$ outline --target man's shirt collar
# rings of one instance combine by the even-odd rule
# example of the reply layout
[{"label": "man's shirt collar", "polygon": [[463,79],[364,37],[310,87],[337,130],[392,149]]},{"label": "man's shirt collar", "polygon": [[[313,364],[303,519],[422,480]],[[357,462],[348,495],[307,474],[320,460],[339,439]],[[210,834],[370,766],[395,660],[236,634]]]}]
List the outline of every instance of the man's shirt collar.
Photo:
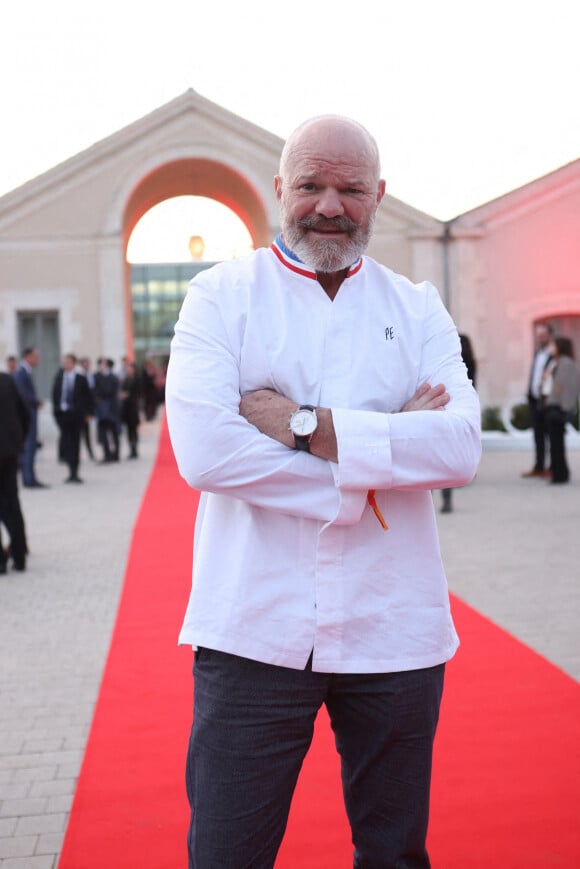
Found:
[{"label": "man's shirt collar", "polygon": [[[286,246],[282,239],[282,235],[280,233],[271,245],[271,248],[282,264],[291,270],[306,277],[317,280],[316,272],[300,260],[293,251]],[[359,271],[362,266],[362,257],[359,257],[357,261],[350,267],[347,274],[347,279]]]}]

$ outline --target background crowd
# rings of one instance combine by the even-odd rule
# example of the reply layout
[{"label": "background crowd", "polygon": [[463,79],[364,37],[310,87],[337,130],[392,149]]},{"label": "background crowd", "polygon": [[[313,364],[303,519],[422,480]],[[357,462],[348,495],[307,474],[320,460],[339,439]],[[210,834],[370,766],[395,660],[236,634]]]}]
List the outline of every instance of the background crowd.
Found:
[{"label": "background crowd", "polygon": [[534,435],[535,460],[532,468],[521,475],[526,478],[547,478],[551,484],[564,484],[570,481],[570,473],[566,453],[565,439],[566,425],[571,422],[577,412],[580,395],[580,370],[576,364],[573,343],[567,336],[555,336],[552,325],[540,322],[535,329],[535,350],[532,362],[528,387],[528,399],[531,423]]},{"label": "background crowd", "polygon": [[[120,461],[126,444],[126,458],[138,459],[139,426],[142,419],[153,420],[164,397],[164,372],[149,359],[140,367],[125,357],[117,370],[113,360],[104,357],[98,358],[94,371],[87,357],[77,358],[73,353],[66,353],[53,379],[50,399],[52,412],[58,431],[57,461],[66,466],[68,473],[64,483],[79,484],[83,482],[79,472],[83,444],[90,461],[108,464]],[[42,443],[39,438],[38,414],[45,401],[37,394],[33,372],[41,362],[38,348],[30,346],[25,348],[19,361],[14,355],[6,359],[6,372],[0,373],[0,573],[6,573],[10,561],[14,570],[25,570],[28,551],[25,526],[18,494],[18,474],[23,487],[34,490],[49,488],[36,475],[35,460]],[[1,537],[2,527],[8,532],[9,544],[4,546]]]},{"label": "background crowd", "polygon": [[[81,448],[85,449],[89,460],[106,464],[120,461],[125,441],[128,459],[138,458],[140,420],[153,420],[164,397],[164,372],[149,358],[140,367],[125,357],[117,369],[113,360],[101,356],[93,369],[89,358],[68,353],[63,358],[61,367],[54,377],[51,396],[53,416],[58,427],[58,460],[68,468],[67,484],[83,483],[79,473]],[[10,559],[15,570],[25,570],[27,548],[24,521],[18,495],[18,473],[24,487],[31,489],[48,488],[35,474],[35,456],[41,446],[38,430],[38,412],[44,402],[37,394],[32,371],[42,362],[37,347],[26,347],[19,360],[14,354],[6,358],[6,373],[0,373],[0,573],[6,572]],[[566,484],[570,478],[565,441],[566,426],[577,412],[580,393],[580,374],[571,340],[564,336],[555,336],[550,324],[539,323],[535,331],[536,345],[527,388],[535,455],[533,467],[521,475],[527,478],[544,478],[554,484]],[[477,363],[468,336],[461,335],[463,357],[470,378],[475,386]],[[441,512],[452,512],[452,489],[444,489],[442,494]],[[2,544],[2,526],[7,530],[10,543],[6,549]]]}]

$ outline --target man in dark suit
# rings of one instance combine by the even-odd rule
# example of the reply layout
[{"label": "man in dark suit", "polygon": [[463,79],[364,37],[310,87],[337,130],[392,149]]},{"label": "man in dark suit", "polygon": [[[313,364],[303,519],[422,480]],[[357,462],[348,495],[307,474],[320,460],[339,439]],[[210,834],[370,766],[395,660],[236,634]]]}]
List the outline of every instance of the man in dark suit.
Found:
[{"label": "man in dark suit", "polygon": [[85,376],[76,371],[77,360],[75,354],[69,353],[63,357],[62,367],[57,374],[54,381],[52,393],[53,413],[60,431],[60,443],[59,454],[68,466],[69,470],[69,476],[64,482],[71,483],[79,483],[83,482],[78,474],[80,459],[80,441],[83,423],[89,414],[91,407],[91,399],[89,387]]},{"label": "man in dark suit", "polygon": [[[12,376],[2,371],[0,376],[0,519],[10,535],[10,550],[15,570],[25,570],[26,542],[24,524],[18,493],[18,458],[23,446],[30,422],[30,414],[28,408],[17,387]],[[0,544],[0,573],[7,573],[7,555]]]},{"label": "man in dark suit", "polygon": [[535,326],[535,350],[531,368],[528,389],[528,403],[530,411],[530,418],[534,436],[535,458],[533,467],[530,471],[524,472],[521,476],[525,478],[536,477],[551,477],[551,472],[545,468],[546,441],[548,437],[544,406],[541,393],[543,373],[551,359],[550,345],[553,335],[553,328],[548,324],[540,323]]},{"label": "man in dark suit", "polygon": [[94,375],[91,370],[90,359],[85,356],[80,358],[79,363],[80,367],[78,371],[86,377],[89,388],[89,392],[91,401],[89,411],[89,416],[86,417],[82,424],[81,439],[84,443],[91,460],[95,460],[91,436],[91,418],[94,413]]},{"label": "man in dark suit", "polygon": [[119,461],[120,397],[119,399],[120,386],[118,377],[113,373],[114,363],[112,359],[100,358],[98,362],[98,370],[95,374],[94,381],[94,391],[95,413],[97,424],[98,438],[104,453],[103,463],[115,462]]},{"label": "man in dark suit", "polygon": [[20,364],[13,376],[17,387],[28,408],[30,417],[30,423],[20,458],[20,464],[23,485],[28,488],[47,488],[44,484],[37,480],[34,465],[36,452],[38,445],[38,431],[37,422],[38,410],[42,403],[37,396],[36,389],[32,375],[32,369],[38,365],[40,356],[37,348],[31,346],[24,349]]}]

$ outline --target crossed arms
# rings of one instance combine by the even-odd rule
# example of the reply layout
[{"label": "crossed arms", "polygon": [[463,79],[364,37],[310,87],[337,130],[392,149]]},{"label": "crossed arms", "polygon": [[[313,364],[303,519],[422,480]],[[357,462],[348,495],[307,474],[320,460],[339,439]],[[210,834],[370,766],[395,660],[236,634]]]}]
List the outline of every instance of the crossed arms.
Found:
[{"label": "crossed arms", "polygon": [[[289,447],[294,448],[293,437],[288,427],[288,421],[292,412],[297,408],[296,403],[271,389],[261,389],[244,394],[240,403],[240,415],[257,428],[260,432]],[[333,462],[338,462],[338,447],[331,410],[327,408],[317,408],[318,427],[310,441],[310,452],[314,455]],[[432,387],[424,383],[401,409],[402,412],[424,410],[443,410],[451,398],[442,384]]]}]

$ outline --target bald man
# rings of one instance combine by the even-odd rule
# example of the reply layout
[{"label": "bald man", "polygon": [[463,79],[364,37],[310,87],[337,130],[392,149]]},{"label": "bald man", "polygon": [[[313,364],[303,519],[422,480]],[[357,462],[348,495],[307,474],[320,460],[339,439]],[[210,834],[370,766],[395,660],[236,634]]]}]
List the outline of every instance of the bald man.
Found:
[{"label": "bald man", "polygon": [[192,281],[172,341],[166,396],[170,434],[181,475],[202,493],[196,521],[193,587],[179,641],[195,648],[194,716],[187,762],[187,786],[191,809],[189,869],[263,869],[274,866],[300,767],[311,742],[315,717],[323,703],[329,714],[341,760],[344,799],[352,831],[355,867],[429,867],[426,845],[432,752],[446,665],[458,646],[437,537],[431,489],[465,485],[474,477],[480,456],[480,407],[462,362],[458,334],[433,285],[415,285],[364,255],[384,192],[377,145],[366,129],[352,119],[325,115],[305,122],[287,139],[274,185],[283,230],[269,248],[201,273]]}]

